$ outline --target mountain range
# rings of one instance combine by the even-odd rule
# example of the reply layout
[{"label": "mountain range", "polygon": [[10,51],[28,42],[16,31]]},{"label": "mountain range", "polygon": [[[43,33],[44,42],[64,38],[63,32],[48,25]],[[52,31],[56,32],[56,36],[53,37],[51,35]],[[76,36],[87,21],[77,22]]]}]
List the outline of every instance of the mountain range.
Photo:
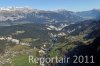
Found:
[{"label": "mountain range", "polygon": [[68,24],[69,24],[81,21],[92,19],[99,19],[100,14],[100,10],[99,9],[95,9],[87,11],[76,12],[65,10],[61,10],[63,9],[59,10],[51,11],[39,10],[30,8],[22,7],[12,7],[10,8],[0,8],[0,26],[4,26],[15,25],[19,24],[32,23],[45,23],[49,24],[56,23],[63,23],[61,22]]}]

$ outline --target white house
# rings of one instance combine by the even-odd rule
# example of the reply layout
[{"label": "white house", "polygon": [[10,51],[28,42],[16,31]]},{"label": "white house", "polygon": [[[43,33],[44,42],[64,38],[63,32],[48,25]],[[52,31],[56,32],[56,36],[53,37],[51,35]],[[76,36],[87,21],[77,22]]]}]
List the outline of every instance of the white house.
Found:
[{"label": "white house", "polygon": [[11,37],[7,37],[7,40],[15,43],[18,44],[20,43],[18,39],[14,39]]},{"label": "white house", "polygon": [[14,38],[11,37],[7,37],[7,40],[10,41]]},{"label": "white house", "polygon": [[15,39],[12,39],[11,41],[17,44],[21,43],[18,41],[20,40]]},{"label": "white house", "polygon": [[38,51],[40,56],[43,56],[45,53],[45,51],[41,49],[41,50]]}]

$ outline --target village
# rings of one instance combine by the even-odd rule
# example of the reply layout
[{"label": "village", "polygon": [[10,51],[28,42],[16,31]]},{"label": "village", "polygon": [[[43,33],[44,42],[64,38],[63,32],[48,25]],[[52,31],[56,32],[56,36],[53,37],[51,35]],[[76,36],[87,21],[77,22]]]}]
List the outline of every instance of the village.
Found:
[{"label": "village", "polygon": [[[48,34],[50,35],[51,41],[49,45],[51,46],[47,47],[47,44],[49,43],[44,42],[42,46],[39,48],[35,47],[35,46],[32,48],[27,49],[28,48],[26,47],[31,47],[31,43],[25,42],[19,41],[21,40],[16,39],[11,36],[6,37],[2,36],[0,36],[0,41],[4,41],[11,42],[17,45],[15,47],[19,48],[15,50],[11,50],[14,49],[16,49],[12,47],[8,49],[6,47],[6,50],[3,57],[2,58],[4,58],[4,57],[8,59],[7,60],[5,59],[4,61],[0,61],[1,64],[10,63],[10,64],[14,61],[10,60],[12,59],[7,57],[10,56],[13,58],[20,54],[22,55],[25,54],[28,55],[26,54],[30,55],[35,51],[33,50],[37,50],[37,52],[39,55],[39,57],[43,57],[48,58],[46,56],[49,51],[50,51],[57,41],[57,37],[61,35],[64,35],[64,33],[61,33],[58,35],[52,33]],[[47,64],[45,63],[39,63],[40,66],[44,66]],[[26,49],[24,49],[25,46],[26,48]],[[20,48],[17,47],[21,46],[20,47]],[[21,50],[18,49],[23,49]],[[8,47],[10,47],[9,45]],[[16,52],[16,50],[17,50],[17,51]],[[24,47],[23,47],[23,46],[24,46]],[[22,53],[23,53],[23,54],[22,54]]]},{"label": "village", "polygon": [[4,40],[10,42],[17,44],[23,45],[30,46],[30,43],[22,42],[20,40],[12,38],[12,36],[8,37],[2,37],[4,36],[0,37],[0,40],[3,41]]},{"label": "village", "polygon": [[[31,51],[29,49],[28,50],[26,49],[24,50],[24,49],[22,51],[13,51],[11,49],[9,49],[5,51],[5,53],[4,56],[1,56],[1,58],[5,59],[4,58],[7,58],[7,59],[0,61],[1,64],[5,64],[8,63],[11,64],[12,63],[11,58],[8,58],[9,56],[12,56],[12,58],[18,55],[18,54],[25,52],[25,53],[29,54],[32,53],[32,51],[37,50],[38,49],[38,52],[40,57],[44,57],[47,53],[48,49],[46,48],[46,44],[43,45],[43,46],[41,46],[41,48],[39,49],[37,47],[34,47],[33,49],[31,49]],[[3,37],[4,36],[0,37],[0,41],[4,41],[5,40],[5,41],[12,42],[12,43],[15,43],[17,47],[18,45],[27,46],[30,47],[30,43],[20,42],[20,40],[17,39],[15,39],[10,36],[10,37]],[[44,63],[40,64],[40,66],[44,66],[45,65]],[[27,52],[27,51],[29,51]],[[31,52],[29,53],[29,52]],[[7,49],[7,48],[6,48]]]}]

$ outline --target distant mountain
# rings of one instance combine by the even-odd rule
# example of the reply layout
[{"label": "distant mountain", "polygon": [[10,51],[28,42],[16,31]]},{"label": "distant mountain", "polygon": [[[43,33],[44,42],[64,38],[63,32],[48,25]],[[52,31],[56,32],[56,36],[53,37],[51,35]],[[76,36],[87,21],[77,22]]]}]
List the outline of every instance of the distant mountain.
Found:
[{"label": "distant mountain", "polygon": [[39,10],[30,8],[22,7],[11,7],[7,8],[0,8],[0,26],[5,26],[16,25],[30,23],[38,23],[47,24],[62,23],[66,24],[64,23],[69,24],[79,22],[86,20],[93,19],[100,19],[99,17],[100,15],[100,10],[98,9],[94,9],[89,11],[75,12],[65,10],[59,9],[60,10],[51,11]]},{"label": "distant mountain", "polygon": [[18,24],[22,23],[20,24],[25,23],[31,23],[29,22],[34,23],[52,23],[63,22],[70,23],[74,22],[81,21],[84,19],[73,12],[65,10],[55,11],[48,11],[40,10],[29,8],[21,7],[23,8],[15,7],[17,8],[13,7],[9,7],[11,8],[1,8],[0,11],[0,25],[13,25]]},{"label": "distant mountain", "polygon": [[79,12],[76,13],[77,15],[82,17],[86,19],[100,19],[100,9],[94,9],[92,10]]},{"label": "distant mountain", "polygon": [[80,17],[75,15],[72,13],[68,11],[65,11],[63,14],[63,10],[61,14],[61,12],[47,11],[34,9],[28,8],[1,8],[0,11],[0,20],[1,22],[9,20],[16,22],[14,21],[25,21],[39,23],[43,22],[41,23],[46,22],[68,22],[79,21],[79,19],[82,19]]}]

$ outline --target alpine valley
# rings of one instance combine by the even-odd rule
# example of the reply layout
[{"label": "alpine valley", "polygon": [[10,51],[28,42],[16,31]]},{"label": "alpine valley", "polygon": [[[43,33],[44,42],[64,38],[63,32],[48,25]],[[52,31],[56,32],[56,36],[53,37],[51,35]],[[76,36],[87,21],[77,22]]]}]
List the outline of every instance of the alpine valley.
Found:
[{"label": "alpine valley", "polygon": [[[98,59],[100,55],[100,32],[100,9],[95,9],[87,11],[76,12],[70,11],[64,9],[52,10],[51,11],[41,10],[31,8],[23,7],[9,7],[7,8],[0,8],[0,66],[81,66],[81,64],[80,63],[76,64],[73,65],[72,61],[69,61],[71,62],[67,64],[47,63],[40,64],[38,63],[29,63],[28,60],[28,56],[31,55],[35,57],[51,57],[51,58],[56,56],[60,57],[68,56],[72,56],[75,54],[79,55],[78,56],[82,54],[83,56],[87,55],[89,56],[93,55],[95,57],[94,61],[95,63],[91,65],[90,63],[86,64],[83,64],[83,66],[98,66],[96,65],[100,59]],[[45,49],[45,50],[43,49],[44,47]],[[53,43],[53,47],[52,45]],[[88,51],[85,51],[86,50]]]}]

